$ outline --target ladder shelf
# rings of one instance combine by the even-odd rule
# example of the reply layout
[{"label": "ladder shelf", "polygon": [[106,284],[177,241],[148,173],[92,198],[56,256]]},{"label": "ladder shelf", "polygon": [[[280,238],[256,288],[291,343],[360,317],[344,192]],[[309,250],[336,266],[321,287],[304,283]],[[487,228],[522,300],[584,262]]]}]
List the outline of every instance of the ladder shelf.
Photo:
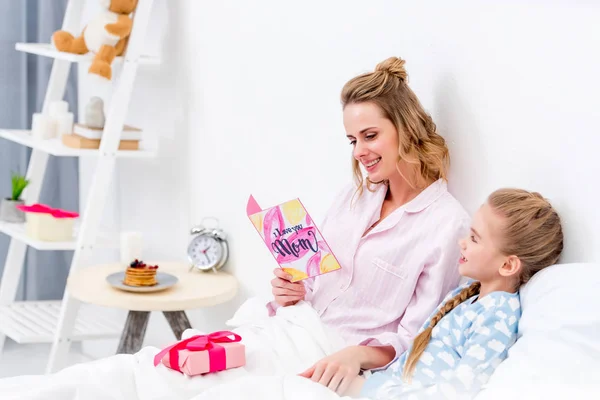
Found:
[{"label": "ladder shelf", "polygon": [[[73,149],[63,145],[59,139],[41,140],[33,139],[28,130],[0,130],[0,137],[31,148],[32,152],[26,176],[31,182],[22,195],[27,204],[38,203],[49,155],[67,157],[94,157],[96,164],[87,201],[83,207],[77,237],[68,242],[45,242],[33,240],[26,235],[24,224],[13,224],[0,222],[0,232],[9,235],[11,239],[0,284],[0,361],[6,336],[20,343],[53,343],[46,369],[47,374],[64,367],[71,341],[119,337],[122,326],[113,321],[100,319],[97,314],[85,312],[87,307],[69,295],[68,284],[61,301],[49,301],[14,302],[24,262],[27,247],[50,251],[61,250],[74,250],[69,274],[84,266],[84,262],[94,248],[101,246],[102,238],[98,233],[102,216],[115,166],[116,158],[144,159],[156,156],[157,146],[142,141],[140,150],[124,151],[118,150],[121,132],[124,125],[138,66],[160,64],[160,59],[140,54],[154,0],[139,0],[134,15],[134,22],[124,56],[116,57],[111,67],[120,69],[119,80],[113,83],[113,93],[108,109],[100,146],[97,150]],[[93,55],[78,55],[56,51],[50,44],[30,43],[16,43],[16,50],[53,58],[53,64],[41,113],[48,114],[50,103],[63,99],[71,63],[91,62]],[[80,31],[82,13],[85,1],[81,0],[69,0],[61,29],[74,33]]]}]

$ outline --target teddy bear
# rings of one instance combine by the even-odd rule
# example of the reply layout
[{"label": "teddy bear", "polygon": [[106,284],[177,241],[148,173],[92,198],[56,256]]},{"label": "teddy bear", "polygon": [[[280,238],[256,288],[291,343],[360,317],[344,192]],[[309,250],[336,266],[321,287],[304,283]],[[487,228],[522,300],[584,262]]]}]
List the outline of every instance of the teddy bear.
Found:
[{"label": "teddy bear", "polygon": [[129,16],[137,8],[138,0],[98,0],[104,9],[89,22],[79,37],[74,37],[71,33],[61,30],[54,33],[52,37],[53,44],[59,51],[77,54],[85,54],[92,51],[95,55],[88,71],[108,80],[112,78],[111,64],[115,57],[123,54],[127,41],[132,29],[133,21]]}]

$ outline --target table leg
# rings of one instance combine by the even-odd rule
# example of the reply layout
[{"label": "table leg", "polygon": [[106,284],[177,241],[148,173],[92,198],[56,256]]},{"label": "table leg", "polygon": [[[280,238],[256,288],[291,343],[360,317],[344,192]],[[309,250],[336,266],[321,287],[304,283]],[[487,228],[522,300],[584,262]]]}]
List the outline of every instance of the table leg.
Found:
[{"label": "table leg", "polygon": [[133,354],[137,352],[141,349],[149,319],[150,312],[144,311],[129,311],[124,329],[121,336],[120,342],[118,347],[117,354]]},{"label": "table leg", "polygon": [[191,329],[191,325],[184,311],[162,311],[169,324],[177,340],[181,340],[181,336],[186,329]]}]

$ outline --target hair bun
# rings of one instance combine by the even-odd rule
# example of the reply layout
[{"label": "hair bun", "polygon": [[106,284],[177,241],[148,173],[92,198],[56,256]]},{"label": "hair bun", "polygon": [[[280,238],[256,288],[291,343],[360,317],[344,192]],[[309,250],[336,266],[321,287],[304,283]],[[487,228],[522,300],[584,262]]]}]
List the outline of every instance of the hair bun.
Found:
[{"label": "hair bun", "polygon": [[539,208],[535,215],[535,219],[543,218],[547,217],[551,212],[554,212],[553,208],[549,201],[540,194],[541,193],[535,192],[530,192],[533,197],[533,198],[539,201]]},{"label": "hair bun", "polygon": [[397,77],[403,82],[407,80],[408,75],[404,66],[406,62],[398,57],[391,57],[379,63],[374,70],[383,72],[388,73]]}]

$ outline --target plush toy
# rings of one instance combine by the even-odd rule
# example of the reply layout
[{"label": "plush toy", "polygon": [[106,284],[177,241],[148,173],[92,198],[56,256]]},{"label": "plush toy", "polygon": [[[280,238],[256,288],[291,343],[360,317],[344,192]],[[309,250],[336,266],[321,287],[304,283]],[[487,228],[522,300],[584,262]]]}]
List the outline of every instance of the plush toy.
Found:
[{"label": "plush toy", "polygon": [[100,3],[105,9],[89,22],[79,37],[74,37],[71,33],[64,31],[58,31],[53,34],[52,38],[55,48],[60,51],[77,54],[84,54],[91,52],[96,54],[90,67],[89,72],[110,80],[112,76],[111,64],[115,57],[123,54],[127,41],[132,29],[133,22],[129,15],[134,11],[137,6],[138,0],[100,0]]}]

